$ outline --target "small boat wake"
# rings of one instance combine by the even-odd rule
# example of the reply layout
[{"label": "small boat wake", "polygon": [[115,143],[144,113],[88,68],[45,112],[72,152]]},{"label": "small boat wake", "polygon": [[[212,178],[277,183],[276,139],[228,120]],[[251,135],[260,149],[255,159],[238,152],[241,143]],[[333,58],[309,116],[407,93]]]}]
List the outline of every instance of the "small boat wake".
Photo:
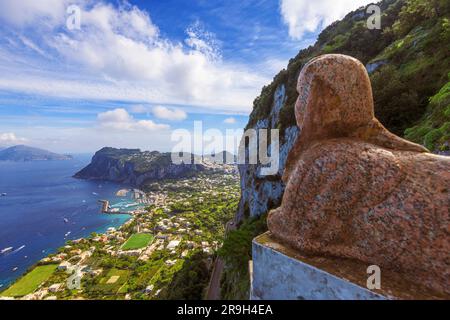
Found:
[{"label": "small boat wake", "polygon": [[11,254],[14,254],[20,251],[26,247],[27,246],[23,245],[11,252]]},{"label": "small boat wake", "polygon": [[9,247],[5,248],[0,251],[0,255],[3,255],[14,254],[20,251],[24,248],[25,248],[25,245],[23,245],[17,248],[18,249],[12,250],[14,249],[13,247]]}]

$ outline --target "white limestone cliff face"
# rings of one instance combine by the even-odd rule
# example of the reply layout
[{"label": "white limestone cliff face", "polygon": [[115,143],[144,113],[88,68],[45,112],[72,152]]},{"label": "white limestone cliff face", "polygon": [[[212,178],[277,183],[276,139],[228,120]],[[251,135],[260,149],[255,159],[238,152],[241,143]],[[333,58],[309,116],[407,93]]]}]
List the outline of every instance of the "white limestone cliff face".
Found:
[{"label": "white limestone cliff face", "polygon": [[[239,165],[240,180],[241,188],[241,197],[238,210],[236,217],[238,221],[245,217],[256,217],[266,213],[272,208],[276,207],[280,204],[284,189],[284,185],[281,180],[287,156],[295,141],[299,133],[298,126],[292,126],[284,130],[284,134],[280,134],[279,169],[277,175],[264,176],[260,173],[262,166],[259,164],[255,165],[243,164]],[[270,114],[267,118],[259,120],[251,129],[275,129],[279,127],[279,120],[280,112],[284,105],[287,97],[284,84],[281,84],[274,93],[274,100]],[[245,153],[248,154],[248,148]]]}]

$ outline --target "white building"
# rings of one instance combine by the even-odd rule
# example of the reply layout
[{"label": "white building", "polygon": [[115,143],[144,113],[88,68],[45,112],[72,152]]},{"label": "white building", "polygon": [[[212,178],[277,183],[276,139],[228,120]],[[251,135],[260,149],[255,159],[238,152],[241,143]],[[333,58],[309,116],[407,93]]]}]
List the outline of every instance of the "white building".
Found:
[{"label": "white building", "polygon": [[174,240],[170,241],[166,248],[166,249],[171,250],[175,249],[176,248],[177,248],[180,243],[180,240]]}]

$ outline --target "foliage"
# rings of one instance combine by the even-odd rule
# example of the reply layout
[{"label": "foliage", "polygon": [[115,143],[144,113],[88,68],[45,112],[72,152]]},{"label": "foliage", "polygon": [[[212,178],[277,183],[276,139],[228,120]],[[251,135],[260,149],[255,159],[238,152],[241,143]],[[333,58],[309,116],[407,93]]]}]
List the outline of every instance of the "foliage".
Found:
[{"label": "foliage", "polygon": [[426,20],[435,18],[440,15],[444,13],[449,11],[450,7],[448,0],[406,0],[406,4],[403,7],[400,13],[398,21],[394,24],[393,28],[397,34],[401,36],[406,34],[412,29],[419,24]]},{"label": "foliage", "polygon": [[[272,109],[274,92],[281,85],[285,85],[287,95],[285,104],[280,112],[279,123],[274,126],[282,130],[295,124],[294,107],[297,96],[296,87],[298,75],[303,65],[316,56],[327,53],[339,53],[354,56],[365,64],[382,61],[384,65],[371,75],[376,115],[387,128],[398,135],[403,135],[405,130],[423,122],[424,115],[428,115],[427,109],[428,101],[446,82],[446,77],[450,67],[450,58],[448,45],[450,38],[450,24],[449,20],[450,4],[449,0],[384,0],[379,3],[382,13],[382,30],[368,30],[365,24],[367,18],[364,8],[350,13],[342,20],[334,23],[322,31],[315,45],[301,51],[289,64],[287,69],[280,72],[271,83],[263,88],[260,96],[256,98],[247,128],[252,127],[259,121],[268,117]],[[428,140],[434,140],[438,133],[433,133]],[[444,126],[440,131],[446,131]]]},{"label": "foliage", "polygon": [[130,272],[126,270],[122,270],[113,268],[106,273],[95,285],[88,287],[88,289],[92,294],[111,295],[115,295],[127,281]]},{"label": "foliage", "polygon": [[222,277],[221,290],[222,298],[227,299],[248,299],[249,289],[249,282],[248,263],[252,256],[252,240],[257,236],[267,231],[266,220],[266,214],[258,218],[252,218],[244,221],[239,228],[229,233],[222,246],[218,251],[218,255],[225,261],[225,269]]},{"label": "foliage", "polygon": [[418,120],[422,113],[422,107],[418,100],[418,93],[414,90],[408,87],[406,83],[401,79],[399,74],[394,66],[390,65],[380,68],[372,77],[372,82],[373,90],[380,93],[375,97],[376,113],[376,117],[393,132],[401,135],[410,124]]},{"label": "foliage", "polygon": [[196,251],[189,259],[185,260],[181,269],[175,273],[171,282],[161,296],[161,299],[176,300],[201,300],[203,297],[205,288],[208,284],[210,276],[207,259],[208,259],[207,255],[200,251]]},{"label": "foliage", "polygon": [[[450,151],[450,144],[449,146],[450,138],[450,82],[447,82],[436,95],[431,98],[427,109],[427,112],[419,124],[405,131],[405,134],[407,138],[415,142],[425,145],[428,149],[436,152],[443,151]],[[449,74],[449,81],[450,79],[450,72]]]}]

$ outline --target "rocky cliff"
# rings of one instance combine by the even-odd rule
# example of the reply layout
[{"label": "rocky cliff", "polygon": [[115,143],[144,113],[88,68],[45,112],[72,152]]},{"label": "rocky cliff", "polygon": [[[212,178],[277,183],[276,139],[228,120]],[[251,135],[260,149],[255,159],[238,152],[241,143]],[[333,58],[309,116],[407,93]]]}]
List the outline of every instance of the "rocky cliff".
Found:
[{"label": "rocky cliff", "polygon": [[[287,68],[276,75],[272,83],[263,88],[260,96],[255,99],[247,129],[272,128],[280,129],[280,171],[274,176],[259,176],[260,165],[240,165],[242,195],[237,216],[238,221],[248,217],[257,217],[278,206],[284,191],[281,179],[287,155],[299,133],[295,122],[294,105],[297,98],[296,85],[300,70],[308,61],[317,56],[329,53],[339,53],[353,56],[364,63],[371,76],[377,118],[392,132],[426,146],[436,153],[445,153],[449,149],[450,129],[450,113],[447,109],[448,93],[447,76],[450,70],[450,57],[448,53],[448,42],[450,38],[450,24],[448,18],[450,11],[449,1],[401,0],[384,0],[379,3],[382,13],[382,30],[368,30],[366,23],[367,19],[366,8],[362,8],[350,13],[341,21],[333,23],[320,34],[315,45],[301,51],[295,58],[291,59]],[[429,99],[439,92],[439,99]]]},{"label": "rocky cliff", "polygon": [[202,164],[184,164],[176,165],[171,162],[171,153],[161,153],[156,151],[150,152],[142,152],[138,149],[118,149],[106,147],[95,153],[90,164],[86,167],[74,175],[75,178],[86,179],[104,180],[128,184],[138,187],[142,187],[148,182],[164,179],[171,179],[190,176],[208,169]]},{"label": "rocky cliff", "polygon": [[[259,216],[278,206],[284,191],[284,186],[281,181],[281,177],[283,173],[288,153],[292,147],[299,133],[298,127],[295,125],[286,128],[280,138],[280,163],[278,173],[273,176],[264,176],[260,175],[261,165],[238,165],[241,181],[240,179],[241,189],[241,199],[239,206],[237,217],[239,221],[244,217],[255,216]],[[253,125],[247,128],[257,129],[277,128],[279,121],[280,111],[286,102],[286,92],[284,84],[280,84],[275,91],[270,114],[265,118],[259,120]]]}]

